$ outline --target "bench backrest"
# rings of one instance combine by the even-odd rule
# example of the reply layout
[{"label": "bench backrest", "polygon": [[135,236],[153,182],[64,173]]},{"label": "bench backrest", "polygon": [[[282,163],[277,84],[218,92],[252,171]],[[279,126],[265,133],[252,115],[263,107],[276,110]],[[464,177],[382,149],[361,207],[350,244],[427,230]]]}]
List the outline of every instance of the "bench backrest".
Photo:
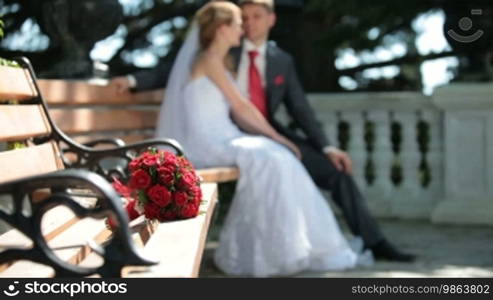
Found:
[{"label": "bench backrest", "polygon": [[[6,232],[0,236],[0,277],[33,276],[37,277],[62,276],[83,276],[97,273],[104,276],[121,276],[120,269],[125,265],[149,265],[154,263],[139,256],[131,241],[131,233],[125,220],[120,198],[105,179],[93,173],[80,170],[69,170],[62,172],[53,172],[64,169],[67,161],[62,154],[59,143],[64,142],[68,145],[73,142],[60,137],[66,136],[56,126],[49,117],[48,108],[42,98],[36,82],[36,77],[29,62],[25,59],[19,59],[22,68],[0,66],[0,143],[22,142],[26,146],[19,149],[0,152],[0,233]],[[121,225],[112,232],[106,228],[104,217],[110,216]],[[84,265],[83,260],[93,253],[97,263]],[[7,223],[15,228],[4,227]]]},{"label": "bench backrest", "polygon": [[[24,141],[33,138],[48,136],[52,133],[52,127],[47,117],[47,110],[39,99],[39,93],[33,83],[33,78],[27,67],[19,68],[0,66],[0,142],[11,142]],[[29,176],[47,173],[65,168],[57,145],[53,140],[36,145],[28,142],[28,147],[14,151],[6,151],[0,152],[0,183]]]},{"label": "bench backrest", "polygon": [[[127,143],[139,142],[154,136],[154,130],[164,93],[164,89],[132,93],[118,93],[115,88],[107,84],[81,80],[37,80],[44,99],[49,105],[50,116],[56,125],[78,142],[82,143],[99,138],[118,138]],[[237,168],[227,167],[216,167],[197,171],[206,182],[226,182],[238,179],[239,173]]]},{"label": "bench backrest", "polygon": [[138,142],[153,137],[156,122],[160,105],[163,99],[164,90],[158,90],[135,93],[117,93],[116,89],[103,83],[79,80],[37,80],[45,101],[50,105],[50,116],[61,130],[80,142],[84,142],[98,138],[119,138],[128,143]]}]

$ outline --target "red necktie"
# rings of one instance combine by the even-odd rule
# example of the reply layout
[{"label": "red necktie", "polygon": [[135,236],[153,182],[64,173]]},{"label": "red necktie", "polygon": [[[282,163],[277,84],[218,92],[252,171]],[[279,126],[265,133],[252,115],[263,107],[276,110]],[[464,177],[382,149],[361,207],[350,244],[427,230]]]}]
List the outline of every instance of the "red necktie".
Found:
[{"label": "red necktie", "polygon": [[261,77],[259,71],[256,66],[255,62],[255,58],[260,54],[256,51],[249,51],[248,53],[250,58],[249,73],[249,82],[248,86],[250,97],[252,102],[267,119],[267,109],[265,92],[263,88],[262,83]]}]

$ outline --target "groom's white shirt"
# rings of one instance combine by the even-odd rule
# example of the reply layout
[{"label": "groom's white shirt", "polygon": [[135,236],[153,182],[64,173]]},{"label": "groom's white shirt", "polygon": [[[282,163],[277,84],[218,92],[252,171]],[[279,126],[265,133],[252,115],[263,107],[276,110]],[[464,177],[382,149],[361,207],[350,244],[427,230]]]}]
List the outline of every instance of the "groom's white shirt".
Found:
[{"label": "groom's white shirt", "polygon": [[[242,52],[240,58],[237,75],[236,81],[239,89],[243,96],[249,99],[248,82],[249,78],[248,74],[249,66],[250,61],[248,53],[250,51],[257,50],[259,53],[258,57],[255,59],[255,63],[260,73],[263,87],[265,88],[266,84],[265,76],[266,72],[266,57],[267,41],[258,47],[257,47],[251,42],[247,39],[244,39],[243,44]],[[323,152],[327,154],[337,148],[328,145],[323,148]]]},{"label": "groom's white shirt", "polygon": [[252,42],[244,38],[242,51],[238,68],[237,78],[236,79],[238,87],[242,95],[250,99],[248,90],[249,70],[250,59],[249,58],[248,52],[255,50],[259,52],[259,54],[255,60],[256,67],[259,70],[262,81],[262,84],[265,88],[266,58],[266,53],[267,43],[265,42],[257,48]]}]

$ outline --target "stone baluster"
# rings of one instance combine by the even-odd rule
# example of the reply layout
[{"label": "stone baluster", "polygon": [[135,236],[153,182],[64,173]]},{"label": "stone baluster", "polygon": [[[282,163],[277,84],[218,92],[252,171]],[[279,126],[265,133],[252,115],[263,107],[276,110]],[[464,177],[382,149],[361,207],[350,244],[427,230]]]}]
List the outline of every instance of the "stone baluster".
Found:
[{"label": "stone baluster", "polygon": [[443,166],[443,138],[441,124],[442,117],[440,112],[428,110],[422,112],[421,115],[422,120],[428,124],[429,128],[429,136],[428,151],[426,158],[430,171],[431,180],[427,189],[432,201],[433,200],[438,201],[442,194],[443,180],[443,174],[442,170]]},{"label": "stone baluster", "polygon": [[364,138],[364,120],[362,111],[357,111],[355,112],[349,111],[347,112],[342,112],[341,116],[343,120],[349,124],[350,132],[348,147],[348,152],[353,162],[353,172],[354,178],[357,184],[362,191],[366,190],[367,184],[365,178],[365,168],[367,155],[366,154],[366,150]]},{"label": "stone baluster", "polygon": [[[374,124],[374,145],[372,154],[375,176],[375,180],[368,190],[368,198],[372,201],[380,203],[387,201],[391,193],[393,186],[391,179],[391,167],[394,154],[391,147],[391,142],[390,129],[391,127],[389,111],[383,110],[370,110],[368,114],[368,120]],[[382,206],[379,210],[383,210]]]},{"label": "stone baluster", "polygon": [[392,214],[396,216],[407,217],[412,218],[429,216],[430,210],[429,206],[424,206],[422,202],[422,189],[420,181],[419,172],[420,157],[419,146],[417,139],[417,126],[418,120],[416,111],[410,112],[396,112],[394,115],[395,121],[401,124],[401,139],[402,141],[399,154],[402,170],[402,181],[396,189],[393,203],[392,204]]}]

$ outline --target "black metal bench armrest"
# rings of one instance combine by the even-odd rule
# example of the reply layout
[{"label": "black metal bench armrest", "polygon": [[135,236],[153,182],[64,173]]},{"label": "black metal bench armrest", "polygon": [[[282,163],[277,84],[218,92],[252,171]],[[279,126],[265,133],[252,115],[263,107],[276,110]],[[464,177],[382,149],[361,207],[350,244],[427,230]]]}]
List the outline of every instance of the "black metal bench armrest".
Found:
[{"label": "black metal bench armrest", "polygon": [[[128,218],[122,206],[122,201],[109,183],[102,177],[97,174],[83,170],[63,170],[44,175],[25,178],[5,183],[0,185],[0,195],[10,195],[13,200],[13,213],[8,213],[0,210],[0,218],[23,233],[32,240],[34,246],[30,249],[22,249],[10,248],[0,253],[0,264],[14,260],[25,259],[51,266],[55,271],[55,276],[86,276],[97,273],[104,277],[120,277],[122,268],[127,265],[154,265],[153,261],[146,259],[139,255],[133,243],[128,223]],[[110,216],[116,221],[116,226],[113,232],[113,238],[106,243],[99,254],[104,258],[104,263],[98,267],[82,267],[70,264],[57,257],[49,247],[41,232],[41,221],[45,213],[52,208],[59,205],[64,205],[71,209],[78,217],[83,218],[88,217],[100,219]],[[98,205],[92,208],[83,207],[73,199],[67,189],[81,188],[90,190],[98,199]],[[44,200],[35,202],[30,198],[33,192],[42,189],[50,189],[51,193]],[[23,212],[29,204],[32,214],[26,216]],[[31,201],[23,201],[27,198]]]},{"label": "black metal bench armrest", "polygon": [[95,147],[101,145],[111,145],[117,147],[121,147],[126,145],[126,144],[122,139],[116,138],[101,138],[103,139],[98,139],[83,143],[84,146],[91,147]]},{"label": "black metal bench armrest", "polygon": [[[157,148],[166,148],[178,155],[183,155],[183,151],[179,143],[171,139],[151,139],[136,143],[108,149],[96,149],[87,147],[73,142],[70,138],[66,138],[65,143],[69,147],[65,149],[65,153],[72,153],[76,155],[76,159],[70,162],[65,156],[63,160],[66,166],[70,168],[81,168],[90,170],[103,176],[110,182],[115,175],[125,181],[128,176],[127,168],[130,161],[139,153],[152,147]],[[109,158],[113,160],[111,163],[108,163]],[[105,166],[105,161],[107,162]]]}]

